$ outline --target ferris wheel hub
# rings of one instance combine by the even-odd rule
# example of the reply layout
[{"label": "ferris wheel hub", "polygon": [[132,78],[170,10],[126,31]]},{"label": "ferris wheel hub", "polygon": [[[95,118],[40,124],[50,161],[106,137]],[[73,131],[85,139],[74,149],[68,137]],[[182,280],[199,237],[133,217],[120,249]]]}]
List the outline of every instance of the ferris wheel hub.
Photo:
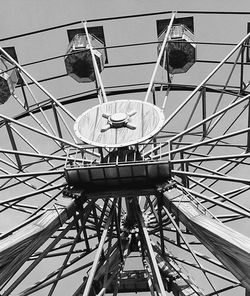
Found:
[{"label": "ferris wheel hub", "polygon": [[128,118],[128,115],[125,113],[116,113],[110,116],[110,121],[115,124],[116,123],[125,123]]},{"label": "ferris wheel hub", "polygon": [[130,146],[144,141],[152,137],[160,131],[164,123],[164,115],[162,110],[153,104],[144,101],[134,100],[117,100],[108,102],[95,106],[81,114],[77,119],[74,126],[76,136],[84,142],[97,147],[105,147],[116,148]]},{"label": "ferris wheel hub", "polygon": [[137,113],[136,111],[132,111],[127,113],[121,112],[115,113],[111,115],[105,113],[101,116],[108,119],[106,125],[101,128],[101,132],[104,132],[111,128],[117,128],[126,127],[130,129],[136,129],[136,126],[131,123],[129,118]]}]

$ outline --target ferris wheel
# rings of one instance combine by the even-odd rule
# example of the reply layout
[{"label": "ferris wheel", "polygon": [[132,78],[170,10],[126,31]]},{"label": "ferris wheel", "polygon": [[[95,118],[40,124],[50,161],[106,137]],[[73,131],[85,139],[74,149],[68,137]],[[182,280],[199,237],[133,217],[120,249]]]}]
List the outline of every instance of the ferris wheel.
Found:
[{"label": "ferris wheel", "polygon": [[[171,12],[160,18],[158,13],[110,18],[96,21],[76,22],[59,27],[68,29],[69,44],[66,54],[21,66],[13,47],[0,47],[0,172],[0,295],[73,295],[77,296],[126,295],[135,292],[139,295],[208,295],[250,295],[250,239],[249,235],[250,201],[250,144],[249,39],[250,33],[234,44],[198,40],[195,33],[195,13]],[[103,77],[111,70],[110,77],[115,76],[118,65],[110,65],[109,61],[118,49],[135,47],[142,52],[144,46],[149,46],[157,59],[153,62],[133,62],[119,65],[121,69],[146,65],[149,74],[147,82],[123,83],[124,72],[119,79],[121,84],[105,85]],[[156,28],[155,40],[133,44],[107,45],[106,22],[117,22],[132,18],[150,17]],[[25,69],[29,66],[56,60],[63,64],[66,74],[57,77],[61,88],[73,87],[73,94],[58,98],[49,91]],[[225,56],[219,61],[198,59],[198,48],[203,45],[219,46]],[[30,32],[7,40],[36,35],[41,32]],[[44,30],[55,32],[57,27]],[[124,74],[134,76],[133,70]],[[83,90],[78,94],[74,87]]]}]

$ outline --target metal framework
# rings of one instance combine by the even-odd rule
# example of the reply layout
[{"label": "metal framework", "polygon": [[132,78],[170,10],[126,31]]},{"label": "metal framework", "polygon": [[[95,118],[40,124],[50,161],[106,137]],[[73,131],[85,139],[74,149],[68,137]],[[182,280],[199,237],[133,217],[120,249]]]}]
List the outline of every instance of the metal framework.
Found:
[{"label": "metal framework", "polygon": [[[239,41],[211,71],[197,84],[197,78],[204,70],[199,62],[186,75],[187,84],[176,82],[159,67],[176,13],[174,11],[149,83],[137,83],[104,87],[89,40],[97,81],[96,85],[82,93],[58,99],[52,95],[0,46],[0,52],[5,55],[18,70],[22,80],[22,89],[18,87],[6,106],[0,107],[0,136],[3,140],[0,146],[0,287],[1,295],[61,295],[64,288],[68,295],[83,296],[119,295],[123,293],[141,292],[145,295],[200,295],[213,296],[250,295],[250,240],[248,230],[250,214],[249,194],[250,186],[250,103],[249,82],[245,81],[249,74],[249,64],[244,61],[250,33]],[[128,95],[157,105],[165,111],[165,122],[160,132],[144,142],[134,145],[121,155],[110,147],[100,148],[81,143],[74,134],[73,127],[82,102],[86,103],[95,97],[100,104],[118,96],[122,98]],[[83,24],[88,37],[87,22]],[[155,49],[158,42],[151,42]],[[110,64],[105,71],[113,68]],[[138,67],[136,63],[130,67]]]}]

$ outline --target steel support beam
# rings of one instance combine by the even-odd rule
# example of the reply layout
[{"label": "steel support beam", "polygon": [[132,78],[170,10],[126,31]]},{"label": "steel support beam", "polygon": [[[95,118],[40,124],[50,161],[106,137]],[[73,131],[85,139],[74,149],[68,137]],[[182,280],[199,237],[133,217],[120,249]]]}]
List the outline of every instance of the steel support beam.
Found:
[{"label": "steel support beam", "polygon": [[149,235],[147,230],[145,226],[141,211],[138,205],[134,202],[135,207],[137,210],[137,216],[140,232],[141,236],[142,234],[144,244],[145,244],[144,248],[147,250],[147,254],[152,272],[155,283],[155,287],[157,291],[160,296],[167,296],[159,269],[157,263]]},{"label": "steel support beam", "polygon": [[[250,98],[248,101],[247,111],[248,110],[247,126],[250,127]],[[247,136],[247,151],[245,152],[250,152],[250,131],[248,131]]]},{"label": "steel support beam", "polygon": [[250,289],[250,238],[228,227],[219,221],[213,218],[197,208],[191,201],[189,197],[180,190],[176,189],[172,189],[171,191],[161,193],[164,195],[163,202],[166,207],[171,209],[174,214],[179,216],[180,221],[200,240],[202,244],[208,248],[227,268],[242,284],[245,288]]},{"label": "steel support beam", "polygon": [[[53,208],[46,212],[40,217],[36,220],[25,226],[1,240],[0,257],[0,264],[1,268],[0,277],[0,285],[2,285],[16,273],[26,261],[67,219],[71,217],[75,210],[75,200],[68,198],[62,198],[57,201],[57,205]],[[14,285],[12,289],[16,286]]]},{"label": "steel support beam", "polygon": [[153,73],[148,87],[146,95],[144,101],[148,101],[149,96],[151,91],[153,87],[155,77],[162,58],[162,56],[164,52],[166,44],[167,43],[170,32],[171,29],[176,15],[175,11],[174,13],[173,11],[171,19],[169,23],[167,31],[164,37],[163,43],[162,43],[160,51],[157,59]]},{"label": "steel support beam", "polygon": [[84,291],[83,296],[89,296],[90,289],[91,289],[95,274],[98,266],[99,260],[103,251],[103,247],[107,236],[109,227],[112,220],[112,215],[110,215],[105,225],[99,244],[99,246],[95,255],[94,261],[91,269],[89,275]]},{"label": "steel support beam", "polygon": [[[9,122],[6,121],[6,126],[9,137],[11,144],[12,147],[14,151],[17,151],[18,150],[16,144],[16,142],[13,135],[11,127],[9,123]],[[20,157],[20,155],[16,153],[15,156],[17,164],[17,166],[20,172],[21,171],[24,169],[22,169],[22,165]]]},{"label": "steel support beam", "polygon": [[[202,107],[202,120],[205,120],[207,116],[206,103],[206,87],[203,87],[201,91]],[[202,126],[203,132],[203,138],[205,138],[207,134],[207,125],[205,121]]]}]

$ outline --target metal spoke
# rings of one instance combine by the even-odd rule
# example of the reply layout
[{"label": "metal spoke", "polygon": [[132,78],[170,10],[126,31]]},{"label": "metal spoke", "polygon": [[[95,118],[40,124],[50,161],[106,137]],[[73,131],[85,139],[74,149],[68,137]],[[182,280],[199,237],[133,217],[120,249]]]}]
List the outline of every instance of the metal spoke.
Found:
[{"label": "metal spoke", "polygon": [[[98,249],[96,253],[92,267],[85,287],[83,296],[88,296],[90,291],[91,286],[93,281],[99,259],[103,250],[103,246],[105,242],[109,227],[112,219],[112,215],[113,213],[111,212],[109,217],[106,223],[100,240]],[[115,208],[115,202],[114,200],[113,209]]]},{"label": "metal spoke", "polygon": [[137,217],[139,225],[139,226],[141,229],[141,233],[143,236],[143,242],[145,243],[145,247],[148,253],[148,256],[150,264],[154,279],[156,287],[155,287],[158,294],[162,296],[166,295],[165,289],[162,280],[157,264],[154,254],[154,252],[150,241],[150,237],[149,236],[143,220],[142,214],[137,204],[134,201],[134,205],[137,209]]},{"label": "metal spoke", "polygon": [[55,281],[54,282],[48,294],[48,296],[51,296],[57,285],[59,280],[60,279],[62,274],[75,247],[80,238],[81,233],[84,227],[91,209],[91,207],[90,207],[86,209],[85,207],[85,211],[83,221],[82,221],[83,223],[77,232],[77,234],[74,239],[68,252],[66,257],[65,258],[61,267],[60,268]]},{"label": "metal spoke", "polygon": [[23,73],[34,83],[35,83],[37,87],[43,91],[49,98],[59,106],[60,106],[61,109],[65,111],[65,113],[69,116],[74,120],[75,120],[75,117],[67,110],[65,108],[60,102],[56,99],[40,84],[22,67],[2,48],[0,46],[0,51],[10,60],[13,65],[14,65]]},{"label": "metal spoke", "polygon": [[[190,193],[192,196],[200,198],[204,200],[212,203],[218,206],[221,206],[222,208],[230,210],[232,212],[243,215],[244,216],[249,218],[250,217],[250,213],[245,209],[242,210],[230,205],[228,205],[212,198],[204,195],[197,192],[181,186],[178,186],[179,189],[185,193]],[[207,209],[206,209],[207,211],[209,210]]]},{"label": "metal spoke", "polygon": [[21,201],[25,200],[27,198],[32,197],[39,194],[51,191],[56,189],[60,189],[65,187],[66,184],[64,183],[57,185],[49,187],[50,188],[44,188],[40,190],[33,191],[29,193],[25,194],[22,194],[18,196],[10,198],[6,200],[1,201],[0,204],[0,205],[5,204],[10,202]]},{"label": "metal spoke", "polygon": [[188,172],[180,171],[176,171],[174,170],[172,171],[175,175],[180,176],[190,176],[203,178],[208,179],[213,179],[225,181],[240,183],[248,184],[250,183],[250,179],[246,179],[234,177],[227,176],[215,175],[211,175],[199,173]]},{"label": "metal spoke", "polygon": [[174,226],[176,230],[179,234],[187,247],[189,250],[196,263],[199,267],[200,269],[203,273],[206,279],[212,288],[215,293],[217,294],[216,290],[210,279],[208,277],[206,273],[207,272],[204,272],[203,268],[200,263],[197,257],[191,248],[189,244],[185,238],[177,224],[174,220],[171,214],[165,206],[163,206],[165,211],[167,214],[169,218]]}]

